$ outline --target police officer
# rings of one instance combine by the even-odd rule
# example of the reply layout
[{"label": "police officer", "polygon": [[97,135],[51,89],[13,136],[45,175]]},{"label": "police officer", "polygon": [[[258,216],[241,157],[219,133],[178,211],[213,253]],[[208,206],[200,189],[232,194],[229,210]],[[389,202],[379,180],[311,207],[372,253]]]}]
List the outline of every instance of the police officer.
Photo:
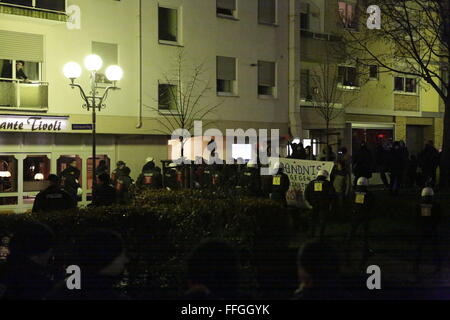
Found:
[{"label": "police officer", "polygon": [[77,163],[74,159],[61,173],[61,181],[62,189],[68,193],[73,199],[75,203],[77,203],[82,192],[81,187],[79,183],[80,171],[77,167]]},{"label": "police officer", "polygon": [[137,185],[139,188],[154,189],[161,188],[162,186],[162,177],[160,173],[156,168],[155,166],[154,159],[150,157],[146,159],[146,164],[143,166],[142,171],[137,180]]},{"label": "police officer", "polygon": [[322,238],[324,234],[327,222],[331,212],[331,207],[335,197],[335,191],[333,185],[327,179],[329,175],[326,170],[320,170],[317,175],[317,178],[311,181],[307,186],[305,190],[305,199],[312,207],[311,226],[310,235],[314,238],[318,226],[319,228],[319,237]]},{"label": "police officer", "polygon": [[111,174],[111,179],[114,186],[116,186],[117,181],[119,177],[123,174],[123,171],[126,166],[126,163],[120,160],[116,163],[116,167]]},{"label": "police officer", "polygon": [[352,207],[350,221],[350,229],[347,238],[347,258],[349,257],[351,245],[357,231],[361,226],[363,231],[363,242],[362,261],[361,265],[365,267],[370,252],[368,238],[369,234],[370,220],[374,203],[374,196],[368,189],[368,179],[365,177],[360,177],[357,181],[357,185],[351,198],[352,200]]},{"label": "police officer", "polygon": [[434,193],[433,189],[429,187],[424,187],[421,193],[421,202],[416,206],[417,222],[417,238],[416,236],[417,246],[414,270],[417,276],[419,273],[419,268],[422,258],[422,251],[424,246],[431,246],[433,249],[433,257],[435,272],[440,272],[441,268],[441,259],[439,247],[439,243],[438,226],[440,222],[442,214],[441,206],[434,200]]},{"label": "police officer", "polygon": [[97,177],[100,183],[96,185],[96,187],[92,204],[95,206],[110,206],[116,202],[116,191],[112,184],[109,176],[106,172]]},{"label": "police officer", "polygon": [[177,179],[177,164],[172,162],[168,166],[165,173],[164,174],[164,183],[166,188],[170,190],[174,190],[178,188]]},{"label": "police officer", "polygon": [[261,191],[261,185],[258,167],[256,162],[249,161],[246,166],[239,174],[238,183],[236,187],[241,190],[244,195],[255,197],[260,197],[262,192]]},{"label": "police officer", "polygon": [[130,172],[131,172],[130,168],[125,166],[121,171],[121,174],[117,180],[115,190],[116,188],[116,194],[118,203],[123,204],[128,204],[131,200],[131,188],[133,184],[133,181],[130,176]]},{"label": "police officer", "polygon": [[271,199],[279,202],[285,206],[287,206],[286,194],[290,186],[290,181],[288,175],[284,173],[284,168],[277,162],[274,166],[274,173],[272,176],[272,180],[270,197]]},{"label": "police officer", "polygon": [[50,184],[44,191],[39,192],[35,199],[32,210],[32,212],[48,212],[60,210],[65,210],[77,207],[76,206],[76,203],[73,198],[67,192],[60,188],[59,183],[59,177],[53,174],[48,175],[48,180]]}]

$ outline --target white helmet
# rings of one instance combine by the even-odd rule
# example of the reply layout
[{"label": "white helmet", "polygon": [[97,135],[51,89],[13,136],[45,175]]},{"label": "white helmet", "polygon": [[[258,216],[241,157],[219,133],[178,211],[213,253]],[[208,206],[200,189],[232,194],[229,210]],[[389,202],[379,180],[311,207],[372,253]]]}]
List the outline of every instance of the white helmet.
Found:
[{"label": "white helmet", "polygon": [[250,161],[247,163],[247,167],[250,168],[256,168],[257,167],[257,163]]},{"label": "white helmet", "polygon": [[357,186],[368,186],[369,184],[369,182],[367,178],[365,177],[359,177],[357,181]]},{"label": "white helmet", "polygon": [[329,178],[328,177],[329,174],[327,170],[322,170],[324,169],[320,170],[319,171],[317,175],[317,177],[320,177],[321,176],[325,178]]},{"label": "white helmet", "polygon": [[154,158],[152,157],[148,157],[148,159],[147,157],[145,161],[147,162],[145,163],[149,162],[153,162],[154,160]]},{"label": "white helmet", "polygon": [[434,196],[434,192],[432,188],[428,187],[426,187],[422,189],[421,195],[422,197],[429,196]]}]

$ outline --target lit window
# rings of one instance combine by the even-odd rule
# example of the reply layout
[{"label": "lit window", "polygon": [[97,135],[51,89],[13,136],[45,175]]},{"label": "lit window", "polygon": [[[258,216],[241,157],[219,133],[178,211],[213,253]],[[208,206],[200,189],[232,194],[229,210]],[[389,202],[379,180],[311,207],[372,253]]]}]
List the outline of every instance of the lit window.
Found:
[{"label": "lit window", "polygon": [[33,155],[28,157],[24,159],[23,164],[23,179],[24,183],[23,187],[23,191],[25,192],[42,191],[46,185],[46,181],[50,172],[50,160],[47,156]]},{"label": "lit window", "polygon": [[232,57],[227,57],[217,56],[217,93],[234,94],[236,93],[235,87],[236,79],[236,59]]},{"label": "lit window", "polygon": [[165,41],[176,42],[178,41],[178,10],[171,8],[159,7],[158,13],[159,25],[159,40]]},{"label": "lit window", "polygon": [[258,61],[258,95],[269,96],[275,97],[276,83],[276,67],[275,62],[262,61]]},{"label": "lit window", "polygon": [[344,28],[355,29],[357,28],[357,22],[354,5],[344,2],[340,2],[338,3],[339,7],[339,12]]}]

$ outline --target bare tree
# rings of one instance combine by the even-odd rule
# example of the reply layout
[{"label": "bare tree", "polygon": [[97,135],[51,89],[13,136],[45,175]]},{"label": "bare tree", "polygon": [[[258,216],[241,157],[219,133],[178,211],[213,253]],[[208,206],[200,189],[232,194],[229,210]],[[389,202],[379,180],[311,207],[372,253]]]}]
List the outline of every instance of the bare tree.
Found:
[{"label": "bare tree", "polygon": [[[338,44],[330,45],[326,46],[321,61],[311,71],[311,82],[312,86],[311,101],[314,108],[325,123],[325,128],[327,152],[327,161],[330,157],[329,150],[330,146],[329,142],[330,130],[330,124],[345,112],[345,107],[351,105],[355,100],[356,95],[349,91],[345,91],[346,84],[339,72],[338,62],[343,60],[342,53],[337,52]],[[356,71],[353,77],[358,78]],[[351,84],[356,86],[356,83]]]},{"label": "bare tree", "polygon": [[[375,0],[360,7],[361,27],[359,31],[345,29],[346,47],[360,64],[368,65],[378,65],[382,71],[412,76],[420,80],[425,86],[430,87],[438,93],[445,107],[444,112],[444,130],[440,165],[441,171],[441,186],[448,186],[449,181],[450,153],[450,84],[448,80],[448,75],[450,56],[450,0]],[[365,27],[367,17],[366,10],[368,4],[373,5],[378,5],[381,10],[381,29],[370,29]]]},{"label": "bare tree", "polygon": [[171,70],[164,75],[164,84],[162,90],[159,90],[158,101],[155,102],[156,106],[145,106],[158,113],[160,117],[156,119],[164,129],[158,131],[164,134],[171,135],[175,132],[179,132],[179,140],[181,144],[181,157],[184,157],[184,147],[188,137],[183,132],[187,131],[191,132],[194,127],[194,121],[203,121],[203,128],[215,122],[205,118],[220,106],[222,102],[211,104],[204,102],[212,88],[209,78],[205,77],[206,69],[204,63],[194,64],[188,63],[186,53],[183,49],[179,49],[176,56],[175,62]]}]

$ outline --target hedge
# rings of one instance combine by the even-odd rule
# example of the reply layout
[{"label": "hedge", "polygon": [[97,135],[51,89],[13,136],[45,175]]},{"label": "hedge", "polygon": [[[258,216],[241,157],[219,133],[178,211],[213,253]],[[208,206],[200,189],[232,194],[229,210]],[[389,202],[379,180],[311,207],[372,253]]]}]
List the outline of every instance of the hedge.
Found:
[{"label": "hedge", "polygon": [[252,295],[263,286],[264,279],[270,278],[274,275],[263,276],[265,272],[281,273],[281,269],[268,267],[268,261],[273,257],[272,265],[281,265],[280,252],[287,248],[293,232],[291,212],[277,203],[267,199],[236,197],[230,198],[229,194],[204,190],[183,190],[179,191],[151,190],[136,194],[134,203],[128,206],[121,206],[94,208],[84,208],[71,211],[20,215],[0,215],[0,225],[3,230],[13,230],[16,223],[28,219],[41,221],[51,226],[57,235],[58,245],[55,251],[55,268],[62,271],[67,258],[69,245],[76,234],[92,227],[110,228],[119,232],[124,236],[129,260],[126,277],[121,288],[133,298],[176,298],[183,292],[185,283],[184,275],[186,259],[194,247],[203,240],[210,238],[224,239],[234,244],[240,253],[242,268],[242,290]]}]

